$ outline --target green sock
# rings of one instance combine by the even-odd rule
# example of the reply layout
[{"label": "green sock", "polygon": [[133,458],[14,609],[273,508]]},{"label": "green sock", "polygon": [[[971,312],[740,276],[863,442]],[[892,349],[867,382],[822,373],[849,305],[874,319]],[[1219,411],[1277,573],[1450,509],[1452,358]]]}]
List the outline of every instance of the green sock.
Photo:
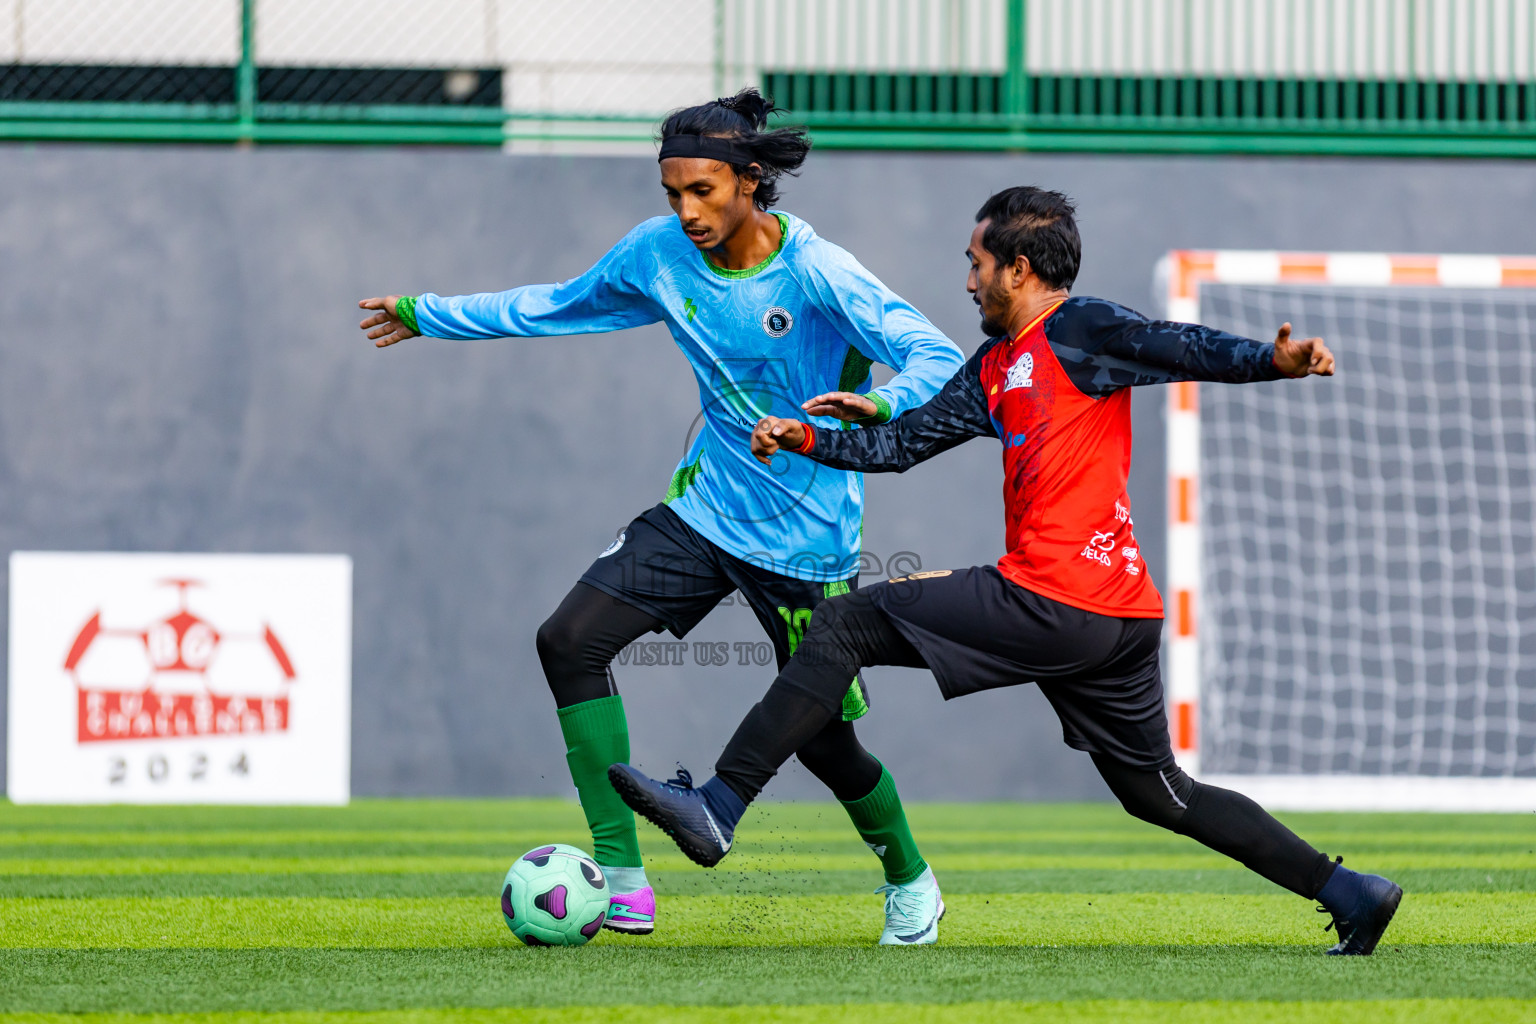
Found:
[{"label": "green sock", "polygon": [[621,696],[615,695],[558,709],[561,729],[567,745],[567,760],[593,839],[593,855],[599,866],[640,867],[642,863],[633,813],[612,787],[607,778],[607,768],[614,763],[628,763],[631,749]]},{"label": "green sock", "polygon": [[887,883],[899,885],[910,883],[921,875],[929,867],[920,854],[911,832],[892,775],[882,767],[881,777],[873,790],[861,799],[842,802],[852,821],[866,843],[881,860]]}]

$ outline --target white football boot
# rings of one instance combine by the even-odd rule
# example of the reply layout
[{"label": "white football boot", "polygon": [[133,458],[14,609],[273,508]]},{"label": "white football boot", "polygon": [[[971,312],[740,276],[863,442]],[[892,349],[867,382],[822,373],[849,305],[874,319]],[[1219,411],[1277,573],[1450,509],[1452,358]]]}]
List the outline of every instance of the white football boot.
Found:
[{"label": "white football boot", "polygon": [[879,941],[881,945],[914,945],[935,943],[938,936],[938,924],[946,909],[931,868],[927,868],[917,879],[903,885],[886,884],[874,891],[885,896],[886,925]]}]

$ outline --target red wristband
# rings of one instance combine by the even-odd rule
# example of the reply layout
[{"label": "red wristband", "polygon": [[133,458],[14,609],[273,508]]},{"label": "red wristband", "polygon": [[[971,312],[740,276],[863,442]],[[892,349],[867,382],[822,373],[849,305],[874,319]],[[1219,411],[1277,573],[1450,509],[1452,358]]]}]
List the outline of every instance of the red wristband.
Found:
[{"label": "red wristband", "polygon": [[790,450],[798,454],[806,454],[814,447],[815,441],[815,429],[813,425],[809,423],[803,423],[804,439],[800,445]]}]

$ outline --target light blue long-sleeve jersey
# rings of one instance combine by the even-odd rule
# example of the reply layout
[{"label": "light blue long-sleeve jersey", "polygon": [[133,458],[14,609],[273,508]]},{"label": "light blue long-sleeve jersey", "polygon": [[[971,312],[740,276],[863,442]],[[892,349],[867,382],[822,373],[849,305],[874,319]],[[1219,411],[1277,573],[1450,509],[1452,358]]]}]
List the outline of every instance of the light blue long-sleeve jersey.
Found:
[{"label": "light blue long-sleeve jersey", "polygon": [[[675,217],[656,217],[636,227],[583,276],[564,282],[461,297],[419,296],[413,311],[420,333],[429,337],[464,339],[582,334],[611,331],[664,321],[696,373],[702,406],[701,426],[673,476],[665,501],[699,533],[736,556],[781,574],[813,581],[845,580],[857,573],[863,503],[863,477],[783,453],[763,465],[750,453],[750,435],[757,420],[768,415],[805,419],[800,402],[831,390],[869,392],[871,363],[878,361],[899,371],[890,382],[871,393],[884,420],[929,400],[962,365],[962,353],[936,327],[841,248],[817,236],[808,223],[779,213],[785,231],[781,247],[768,261],[746,271],[720,271],[692,244]],[[823,430],[843,426],[835,419],[812,419]]]}]

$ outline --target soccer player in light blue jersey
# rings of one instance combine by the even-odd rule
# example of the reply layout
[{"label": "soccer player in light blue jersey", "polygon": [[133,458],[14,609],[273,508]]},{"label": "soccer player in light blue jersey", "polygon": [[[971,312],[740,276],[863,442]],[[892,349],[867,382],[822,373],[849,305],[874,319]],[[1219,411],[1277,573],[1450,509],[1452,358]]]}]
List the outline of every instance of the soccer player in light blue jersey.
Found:
[{"label": "soccer player in light blue jersey", "polygon": [[[610,666],[619,651],[644,633],[667,629],[680,639],[726,596],[739,590],[774,643],[780,667],[786,664],[815,608],[825,599],[857,588],[863,496],[862,476],[782,456],[766,467],[751,456],[750,436],[763,417],[806,417],[826,429],[881,423],[932,398],[964,361],[953,342],[849,255],[794,216],[774,211],[779,177],[797,171],[811,148],[802,128],[765,128],[772,105],[754,89],[674,113],[661,126],[661,182],[676,216],[651,218],[634,229],[585,274],[560,284],[525,286],[494,294],[394,296],[364,300],[362,327],[380,348],[413,337],[480,339],[598,333],[664,321],[696,373],[704,425],[674,474],[662,503],[636,517],[599,557],[537,633],[537,648],[556,703],[574,783],[614,895],[605,927],[641,935],[655,929],[655,898],[644,871],[632,814],[606,781],[607,766],[630,759],[626,719]],[[884,867],[887,945],[934,942],[943,906],[936,881],[914,843],[891,775],[860,745],[851,723],[868,709],[862,679],[854,678],[836,719],[796,752],[803,764],[832,790]],[[877,361],[898,371],[887,384],[873,389],[870,368]]]}]

